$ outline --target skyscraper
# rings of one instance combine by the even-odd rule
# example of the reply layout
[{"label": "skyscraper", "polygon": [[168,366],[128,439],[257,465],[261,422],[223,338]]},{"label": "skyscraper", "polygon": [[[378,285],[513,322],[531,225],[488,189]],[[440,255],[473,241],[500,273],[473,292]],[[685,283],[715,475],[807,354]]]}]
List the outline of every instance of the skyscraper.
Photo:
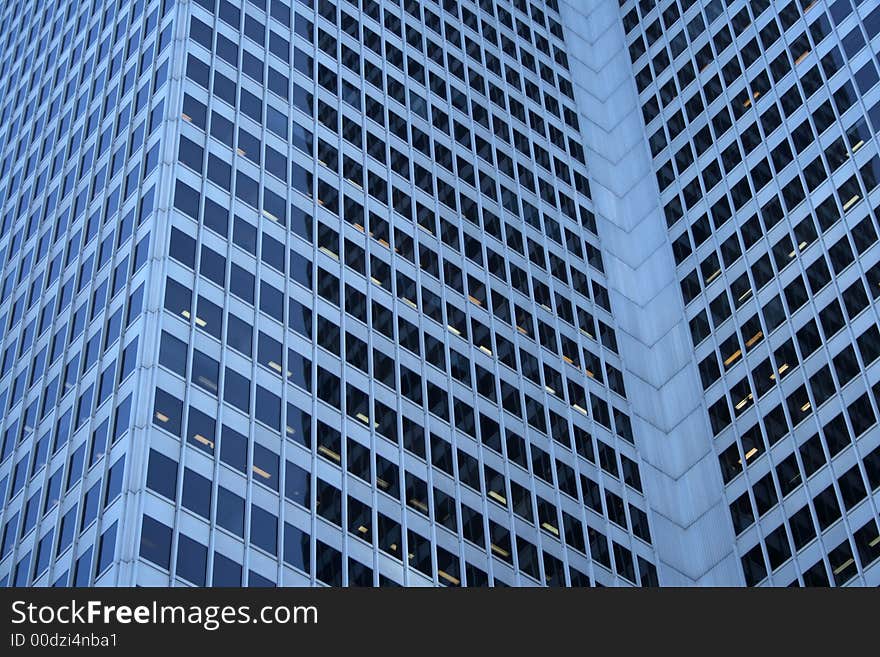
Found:
[{"label": "skyscraper", "polygon": [[880,11],[873,2],[509,0],[28,0],[0,9],[0,410],[0,581],[7,585],[430,586],[880,585],[878,382],[880,259],[877,243]]}]

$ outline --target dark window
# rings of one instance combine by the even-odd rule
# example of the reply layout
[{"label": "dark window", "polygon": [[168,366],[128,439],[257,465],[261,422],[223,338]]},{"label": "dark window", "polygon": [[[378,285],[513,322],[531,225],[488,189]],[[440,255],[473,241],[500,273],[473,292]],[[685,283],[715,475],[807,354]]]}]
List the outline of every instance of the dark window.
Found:
[{"label": "dark window", "polygon": [[142,523],[140,549],[139,553],[141,557],[163,568],[168,569],[170,564],[172,529],[149,516],[144,515]]}]

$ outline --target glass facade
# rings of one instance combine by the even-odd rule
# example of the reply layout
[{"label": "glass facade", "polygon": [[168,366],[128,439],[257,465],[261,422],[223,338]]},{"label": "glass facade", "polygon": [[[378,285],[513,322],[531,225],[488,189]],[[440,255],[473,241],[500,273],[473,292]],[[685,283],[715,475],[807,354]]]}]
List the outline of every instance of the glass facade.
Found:
[{"label": "glass facade", "polygon": [[[880,433],[875,422],[880,387],[870,366],[880,353],[874,296],[880,293],[876,222],[880,106],[876,51],[880,12],[873,3],[792,1],[785,9],[764,1],[454,0],[27,0],[0,8],[0,375],[0,581],[3,585],[388,586],[642,586],[704,582],[669,555],[688,551],[670,528],[669,504],[696,509],[704,487],[719,499],[719,522],[692,525],[731,554],[712,573],[714,584],[880,584],[876,490],[880,483]],[[653,287],[643,269],[625,266],[616,231],[648,195],[659,209],[653,226],[675,298],[662,309],[688,327],[680,378],[646,387],[635,326],[656,323],[653,302],[630,304],[632,290]],[[624,147],[593,132],[594,121],[610,123],[628,102],[639,122],[626,136],[641,151],[645,186],[610,194]],[[708,454],[703,488],[655,458],[659,446],[686,434]],[[662,399],[698,390],[692,432],[675,431]],[[622,95],[584,68],[626,75]]]},{"label": "glass facade", "polygon": [[880,9],[875,2],[793,0],[789,1],[620,2],[624,27],[702,387],[745,584],[820,586],[880,582],[877,489],[880,484],[880,434],[876,422],[880,388],[880,334],[874,300],[880,293],[880,251],[877,246],[880,107],[878,64]]},{"label": "glass facade", "polygon": [[18,149],[5,179],[4,474],[3,572],[10,583],[441,585],[527,585],[654,584],[657,576],[625,391],[559,15],[554,7],[485,3],[202,1],[188,2],[33,3],[5,9],[6,150]]},{"label": "glass facade", "polygon": [[151,250],[157,248],[157,202],[161,198],[160,147],[169,109],[174,2],[143,2],[26,2],[5,3],[0,13],[3,58],[0,64],[2,169],[0,260],[3,264],[0,327],[3,350],[0,380],[2,419],[0,493],[3,497],[2,581],[10,585],[42,584],[86,585],[117,563],[126,517],[136,455],[132,445],[141,354],[148,341],[145,333]]}]

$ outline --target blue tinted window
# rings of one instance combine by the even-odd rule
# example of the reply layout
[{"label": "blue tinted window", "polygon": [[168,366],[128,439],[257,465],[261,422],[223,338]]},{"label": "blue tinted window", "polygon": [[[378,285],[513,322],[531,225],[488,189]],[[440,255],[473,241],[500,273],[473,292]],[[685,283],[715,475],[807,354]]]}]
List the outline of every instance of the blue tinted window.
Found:
[{"label": "blue tinted window", "polygon": [[142,524],[140,548],[139,552],[140,556],[164,568],[168,570],[170,561],[172,529],[147,515],[144,515]]},{"label": "blue tinted window", "polygon": [[150,450],[147,474],[147,487],[171,500],[176,500],[177,474],[178,465],[176,461],[153,449]]},{"label": "blue tinted window", "polygon": [[153,416],[153,424],[166,430],[179,437],[182,429],[183,404],[180,400],[161,389],[157,388],[155,392],[155,396]]},{"label": "blue tinted window", "polygon": [[242,569],[240,564],[229,558],[217,552],[214,553],[213,577],[212,586],[219,587],[241,587]]},{"label": "blue tinted window", "polygon": [[183,484],[182,505],[186,508],[200,515],[206,519],[210,517],[211,495],[211,480],[203,476],[188,468],[185,468],[184,473]]},{"label": "blue tinted window", "polygon": [[243,538],[244,530],[244,499],[220,485],[218,489],[217,514],[216,521],[217,525],[224,528]]},{"label": "blue tinted window", "polygon": [[73,579],[73,586],[78,587],[84,587],[89,585],[91,572],[92,547],[90,546],[82,556],[77,559]]},{"label": "blue tinted window", "polygon": [[277,520],[276,516],[256,505],[251,505],[251,521],[250,525],[251,529],[250,541],[254,545],[273,554],[277,554]]},{"label": "blue tinted window", "polygon": [[107,485],[104,500],[104,507],[108,506],[121,493],[124,474],[125,461],[125,457],[121,456],[110,468],[107,477]]},{"label": "blue tinted window", "polygon": [[199,586],[204,586],[207,566],[207,547],[180,533],[178,540],[176,571],[177,575]]},{"label": "blue tinted window", "polygon": [[288,523],[284,523],[284,561],[288,564],[294,567],[307,572],[310,570],[310,544],[308,534]]},{"label": "blue tinted window", "polygon": [[117,522],[114,522],[110,527],[103,532],[100,538],[98,552],[97,574],[99,575],[112,564],[114,557],[116,541]]}]

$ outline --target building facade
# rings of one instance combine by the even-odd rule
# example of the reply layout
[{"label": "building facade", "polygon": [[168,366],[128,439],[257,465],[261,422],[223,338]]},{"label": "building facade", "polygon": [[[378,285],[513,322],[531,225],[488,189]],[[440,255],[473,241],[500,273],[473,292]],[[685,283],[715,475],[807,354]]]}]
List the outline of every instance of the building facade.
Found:
[{"label": "building facade", "polygon": [[880,585],[878,398],[877,233],[880,10],[872,2],[666,1],[557,0],[31,0],[0,9],[0,268],[0,580],[4,585],[437,586]]},{"label": "building facade", "polygon": [[[723,486],[723,511],[733,522],[734,550],[745,584],[818,586],[880,583],[877,487],[880,483],[880,433],[876,424],[879,389],[876,362],[880,345],[874,300],[880,292],[877,243],[880,109],[877,80],[880,9],[875,2],[754,2],[626,3],[621,7],[627,49],[660,195],[657,225],[666,230],[687,323],[689,358],[696,363],[697,382],[709,419],[708,443]],[[731,545],[719,540],[717,557]],[[707,556],[706,566],[724,562]]]}]

